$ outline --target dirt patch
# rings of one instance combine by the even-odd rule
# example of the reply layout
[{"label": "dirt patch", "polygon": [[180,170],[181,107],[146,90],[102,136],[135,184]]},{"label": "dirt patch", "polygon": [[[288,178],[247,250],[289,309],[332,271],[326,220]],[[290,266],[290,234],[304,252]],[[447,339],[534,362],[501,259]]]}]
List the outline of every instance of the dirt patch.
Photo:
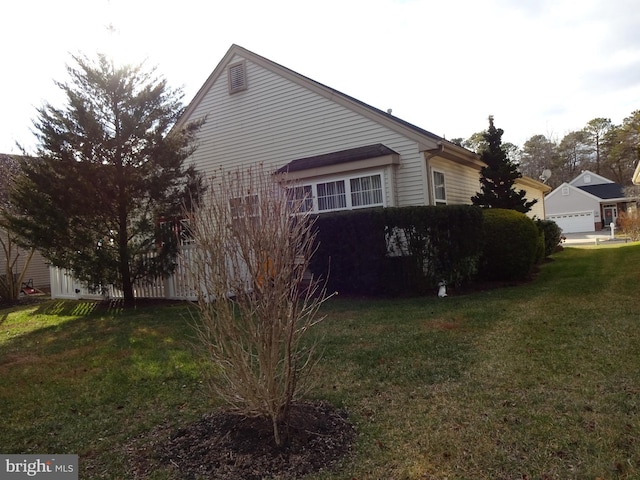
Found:
[{"label": "dirt patch", "polygon": [[176,478],[191,480],[199,478],[232,480],[285,479],[297,479],[307,474],[329,469],[339,460],[350,453],[355,437],[355,430],[348,420],[346,413],[324,402],[306,402],[293,405],[288,433],[289,442],[285,448],[277,448],[274,443],[270,420],[264,418],[248,417],[235,413],[222,411],[205,415],[201,419],[190,425],[171,432],[166,429],[159,429],[143,442],[129,452],[137,478],[144,479],[157,468],[162,467],[174,470]]}]

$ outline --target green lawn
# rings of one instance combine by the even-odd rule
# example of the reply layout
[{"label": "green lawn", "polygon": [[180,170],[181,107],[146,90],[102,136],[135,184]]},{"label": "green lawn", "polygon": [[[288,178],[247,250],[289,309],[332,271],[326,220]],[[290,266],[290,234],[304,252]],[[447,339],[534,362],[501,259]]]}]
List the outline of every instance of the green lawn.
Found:
[{"label": "green lawn", "polygon": [[[532,284],[462,295],[394,300],[333,299],[325,305],[326,320],[315,329],[324,347],[324,356],[316,372],[317,386],[312,395],[347,409],[359,432],[354,454],[336,470],[311,479],[640,479],[640,312],[637,305],[640,274],[640,244],[630,244],[609,248],[567,248],[545,264]],[[148,307],[133,311],[101,310],[89,302],[52,302],[0,310],[0,453],[79,453],[82,478],[134,479],[129,462],[132,450],[154,427],[175,428],[185,425],[217,406],[200,383],[199,366],[192,352],[191,316],[185,306]],[[167,472],[157,471],[148,478],[171,479]]]}]

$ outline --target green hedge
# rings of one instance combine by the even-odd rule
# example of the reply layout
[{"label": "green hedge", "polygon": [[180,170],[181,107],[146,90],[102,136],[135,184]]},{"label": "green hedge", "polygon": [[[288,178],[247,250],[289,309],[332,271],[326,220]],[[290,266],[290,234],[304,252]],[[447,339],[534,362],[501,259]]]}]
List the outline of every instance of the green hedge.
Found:
[{"label": "green hedge", "polygon": [[525,215],[514,210],[496,209],[483,209],[484,223],[483,236],[484,242],[480,273],[480,278],[487,280],[522,280],[530,277],[535,263],[540,244],[540,236],[534,221]]},{"label": "green hedge", "polygon": [[384,260],[386,253],[384,218],[381,209],[374,209],[324,214],[318,217],[315,224],[317,248],[310,265],[313,274],[328,279],[327,289],[348,294],[377,295],[382,293],[381,279],[384,275]]},{"label": "green hedge", "polygon": [[546,253],[546,229],[542,230],[527,216],[513,210],[491,209],[456,205],[373,209],[324,214],[318,217],[315,226],[317,230],[317,250],[311,262],[312,274],[328,279],[327,287],[332,291],[354,295],[376,296],[419,295],[435,292],[439,282],[444,280],[450,286],[466,285],[477,281],[492,280],[509,281],[529,278],[535,264],[541,261]]},{"label": "green hedge", "polygon": [[316,221],[318,248],[311,262],[311,268],[314,275],[328,276],[328,288],[342,293],[361,295],[410,295],[423,294],[437,287],[438,282],[443,280],[452,285],[460,285],[471,282],[477,273],[481,255],[482,217],[481,210],[476,207],[456,205],[435,207],[431,206],[361,210],[320,215]]},{"label": "green hedge", "polygon": [[557,223],[551,220],[545,220],[537,219],[536,224],[539,231],[543,232],[544,236],[544,253],[546,258],[555,252],[560,244],[562,234],[562,230],[557,224]]}]

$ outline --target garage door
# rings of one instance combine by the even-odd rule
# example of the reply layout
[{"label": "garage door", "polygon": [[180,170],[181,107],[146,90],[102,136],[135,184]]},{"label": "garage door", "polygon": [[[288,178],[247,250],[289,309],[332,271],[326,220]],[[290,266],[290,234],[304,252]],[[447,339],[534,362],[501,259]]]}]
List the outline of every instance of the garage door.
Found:
[{"label": "garage door", "polygon": [[564,233],[585,232],[590,232],[595,230],[594,215],[593,211],[586,212],[576,212],[572,213],[547,215],[547,219],[555,221]]}]

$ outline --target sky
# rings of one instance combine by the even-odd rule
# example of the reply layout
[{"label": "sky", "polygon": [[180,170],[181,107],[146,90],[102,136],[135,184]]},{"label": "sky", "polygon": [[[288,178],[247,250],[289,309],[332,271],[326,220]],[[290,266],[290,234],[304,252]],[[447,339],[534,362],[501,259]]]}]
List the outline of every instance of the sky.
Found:
[{"label": "sky", "polygon": [[120,63],[144,63],[164,76],[171,87],[183,89],[185,103],[189,103],[233,43],[239,45],[306,76],[385,111],[447,139],[466,138],[489,127],[487,117],[493,114],[496,126],[504,130],[503,141],[520,145],[538,133],[559,141],[568,132],[581,129],[594,117],[610,118],[616,125],[640,107],[640,10],[636,0],[298,0],[22,0],[3,5],[0,35],[2,70],[0,77],[0,153],[20,153],[17,143],[33,153],[36,144],[31,125],[43,103],[64,107],[64,98],[54,81],[67,81],[66,64],[73,64],[72,55],[106,53]]}]

